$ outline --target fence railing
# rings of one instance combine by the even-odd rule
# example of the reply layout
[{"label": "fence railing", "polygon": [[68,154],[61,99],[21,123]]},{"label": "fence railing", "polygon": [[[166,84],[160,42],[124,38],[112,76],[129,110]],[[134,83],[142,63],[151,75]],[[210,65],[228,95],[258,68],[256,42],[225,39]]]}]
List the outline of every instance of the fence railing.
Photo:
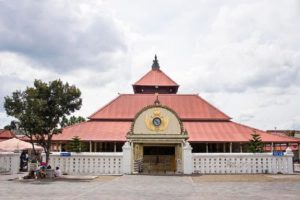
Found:
[{"label": "fence railing", "polygon": [[192,155],[193,173],[210,174],[244,174],[266,173],[270,173],[277,174],[275,173],[289,174],[293,174],[293,155],[274,156],[270,153],[215,153],[193,153]]},{"label": "fence railing", "polygon": [[20,166],[20,153],[6,152],[0,152],[0,173],[4,173],[13,174],[18,173]]},{"label": "fence railing", "polygon": [[64,155],[58,152],[59,153],[51,153],[50,158],[49,164],[54,168],[59,167],[63,173],[70,174],[109,174],[113,175],[122,174],[122,169],[123,153],[106,153],[102,152],[88,153],[87,152],[81,153],[73,153],[73,152],[69,155]]}]

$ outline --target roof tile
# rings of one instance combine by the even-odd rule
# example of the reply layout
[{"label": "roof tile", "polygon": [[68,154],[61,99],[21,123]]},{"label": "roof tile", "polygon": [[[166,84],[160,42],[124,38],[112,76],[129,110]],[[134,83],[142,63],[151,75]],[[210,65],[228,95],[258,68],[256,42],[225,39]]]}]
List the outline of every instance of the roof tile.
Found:
[{"label": "roof tile", "polygon": [[178,84],[174,81],[162,71],[159,69],[155,69],[157,70],[151,70],[135,83],[133,85],[151,86],[178,86]]},{"label": "roof tile", "polygon": [[[175,111],[179,116],[183,120],[228,120],[231,118],[219,110],[197,95],[193,95],[163,94],[159,94],[158,98],[161,104],[169,107]],[[88,118],[93,119],[128,119],[132,120],[139,111],[143,108],[149,105],[152,105],[156,99],[157,96],[154,94],[124,94],[120,95],[108,104],[93,114]]]}]

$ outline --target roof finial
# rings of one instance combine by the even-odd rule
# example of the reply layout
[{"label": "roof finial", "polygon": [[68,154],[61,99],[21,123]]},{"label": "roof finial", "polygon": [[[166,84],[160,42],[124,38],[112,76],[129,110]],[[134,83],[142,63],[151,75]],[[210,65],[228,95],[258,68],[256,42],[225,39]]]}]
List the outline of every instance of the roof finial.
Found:
[{"label": "roof finial", "polygon": [[155,70],[160,68],[157,58],[157,57],[156,53],[154,58],[156,59],[153,60],[152,69]]},{"label": "roof finial", "polygon": [[155,93],[156,99],[154,102],[154,105],[160,105],[160,102],[158,98],[158,93]]}]

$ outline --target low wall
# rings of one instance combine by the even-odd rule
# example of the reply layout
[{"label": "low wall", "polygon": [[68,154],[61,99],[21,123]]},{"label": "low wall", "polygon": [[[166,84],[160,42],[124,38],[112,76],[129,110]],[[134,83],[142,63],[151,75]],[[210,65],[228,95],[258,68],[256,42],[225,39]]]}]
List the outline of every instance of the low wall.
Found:
[{"label": "low wall", "polygon": [[20,164],[20,153],[6,152],[0,152],[0,173],[4,173],[15,174],[19,172]]},{"label": "low wall", "polygon": [[294,166],[294,171],[299,173],[300,171],[300,163],[295,163]]},{"label": "low wall", "polygon": [[270,153],[215,153],[193,153],[192,155],[193,173],[210,174],[241,174],[245,173],[249,174],[264,173],[268,173],[277,174],[275,173],[292,174],[293,172],[293,155],[274,156]]},{"label": "low wall", "polygon": [[[73,175],[78,174],[95,174],[93,175],[106,174],[116,175],[124,173],[122,171],[123,153],[110,153],[98,152],[92,153],[94,152],[74,153],[72,152],[70,156],[61,156],[60,152],[55,152],[50,155],[50,159],[49,164],[54,168],[58,166],[61,169],[62,173],[65,173]],[[45,159],[45,155],[43,155],[43,159]]]}]

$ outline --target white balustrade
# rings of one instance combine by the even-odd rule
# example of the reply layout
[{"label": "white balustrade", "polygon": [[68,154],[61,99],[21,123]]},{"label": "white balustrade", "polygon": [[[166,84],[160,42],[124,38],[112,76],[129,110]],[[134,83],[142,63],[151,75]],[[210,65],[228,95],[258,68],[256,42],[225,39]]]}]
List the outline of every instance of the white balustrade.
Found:
[{"label": "white balustrade", "polygon": [[4,173],[15,174],[19,172],[20,164],[20,153],[6,152],[0,152],[0,173]]},{"label": "white balustrade", "polygon": [[286,153],[284,156],[273,156],[272,153],[209,153],[193,153],[192,156],[194,173],[209,174],[246,174],[267,173],[278,174],[276,173],[289,174],[293,174],[293,154]]},{"label": "white balustrade", "polygon": [[[81,174],[93,174],[97,175],[101,174],[114,175],[122,174],[123,172],[122,166],[123,158],[123,153],[115,153],[97,152],[71,153],[71,156],[62,156],[58,151],[54,153],[50,154],[50,158],[49,163],[52,167],[52,168],[59,167],[63,173],[72,174],[70,175]],[[43,154],[43,159],[45,156]]]}]

